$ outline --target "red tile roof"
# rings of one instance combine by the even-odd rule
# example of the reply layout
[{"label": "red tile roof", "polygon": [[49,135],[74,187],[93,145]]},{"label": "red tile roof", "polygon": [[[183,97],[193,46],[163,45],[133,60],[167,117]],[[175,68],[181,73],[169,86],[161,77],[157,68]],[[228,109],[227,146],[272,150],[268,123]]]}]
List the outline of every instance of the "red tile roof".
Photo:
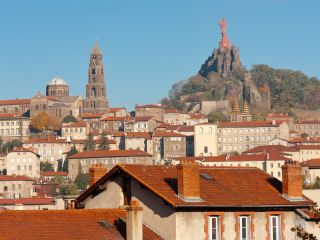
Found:
[{"label": "red tile roof", "polygon": [[10,100],[0,100],[0,105],[29,105],[30,103],[30,99],[14,99]]},{"label": "red tile roof", "polygon": [[[41,210],[26,210],[22,211],[8,210],[1,211],[0,218],[0,229],[4,229],[1,234],[1,239],[12,240],[22,239],[27,240],[54,240],[58,239],[79,240],[97,239],[112,240],[120,240],[125,239],[125,228],[126,230],[125,221],[120,219],[126,219],[126,212],[122,209],[90,209],[76,210],[51,210],[47,211]],[[163,239],[156,234],[144,225],[143,228],[143,240],[149,240]]]},{"label": "red tile roof", "polygon": [[87,118],[99,118],[104,114],[100,113],[95,114],[89,113],[85,114],[84,114],[80,116],[82,119]]},{"label": "red tile roof", "polygon": [[102,119],[99,120],[101,121],[124,121],[129,117],[125,117],[113,116],[108,116]]},{"label": "red tile roof", "polygon": [[73,155],[69,157],[69,159],[73,159],[90,158],[96,158],[115,157],[141,157],[146,156],[150,157],[153,155],[150,155],[150,154],[140,150],[98,150],[94,151],[84,151]]},{"label": "red tile roof", "polygon": [[[15,199],[0,199],[0,206],[3,205],[15,205],[19,204],[26,205],[54,205],[55,203],[55,199],[53,198],[17,198]],[[0,215],[1,216],[2,216],[2,212]],[[2,237],[1,235],[0,239]]]},{"label": "red tile roof", "polygon": [[161,131],[154,131],[153,133],[153,137],[185,137],[185,135],[178,133],[173,132]]},{"label": "red tile roof", "polygon": [[109,110],[111,113],[115,113],[122,110],[127,110],[123,107],[116,107],[112,108],[109,108]]},{"label": "red tile roof", "polygon": [[62,172],[64,171],[60,172],[47,171],[45,172],[41,172],[41,176],[44,176],[42,177],[47,176],[66,176],[64,177],[68,176],[68,173],[66,172]]},{"label": "red tile roof", "polygon": [[320,168],[320,160],[319,158],[317,159],[311,159],[302,163],[303,166],[306,166],[310,168]]},{"label": "red tile roof", "polygon": [[141,121],[148,121],[154,118],[152,117],[154,116],[137,116],[135,117],[134,118],[135,123],[136,122]]},{"label": "red tile roof", "polygon": [[37,155],[39,154],[35,152],[33,148],[18,147],[16,147],[10,152],[30,152],[35,154]]},{"label": "red tile roof", "polygon": [[179,127],[178,130],[180,132],[194,132],[194,125],[191,126],[183,125]]},{"label": "red tile roof", "polygon": [[[202,201],[194,201],[187,202],[181,199],[177,193],[177,166],[125,164],[127,165],[117,165],[75,200],[80,203],[96,191],[96,189],[114,175],[124,173],[130,176],[165,201],[175,207],[229,207],[233,208],[250,207],[276,207],[274,206],[290,207],[294,206],[299,207],[314,205],[316,204],[304,196],[305,200],[299,201],[290,201],[281,195],[281,182],[268,174],[257,168],[245,167],[205,167],[199,166],[200,178],[200,194]],[[201,177],[204,174],[211,179]]]},{"label": "red tile roof", "polygon": [[0,119],[6,119],[19,118],[24,117],[23,114],[24,113],[7,113],[3,114],[0,114]]},{"label": "red tile roof", "polygon": [[292,148],[281,145],[262,145],[250,149],[244,152],[245,153],[260,153],[281,152],[291,150],[291,149]]},{"label": "red tile roof", "polygon": [[218,127],[221,128],[239,128],[256,127],[277,127],[281,125],[284,121],[276,121],[275,120],[274,125],[272,121],[252,121],[250,122],[219,122]]},{"label": "red tile roof", "polygon": [[36,138],[30,139],[25,141],[24,144],[28,144],[43,143],[67,143],[66,139],[59,139],[54,137],[50,137],[48,138]]},{"label": "red tile roof", "polygon": [[123,132],[113,132],[110,134],[114,137],[122,137],[126,134]]},{"label": "red tile roof", "polygon": [[139,138],[152,139],[152,133],[146,132],[126,132],[125,134],[126,138],[130,139],[133,138]]},{"label": "red tile roof", "polygon": [[0,175],[0,181],[35,181],[32,178],[22,175]]},{"label": "red tile roof", "polygon": [[77,123],[73,123],[67,124],[61,127],[64,128],[68,128],[73,127],[71,128],[76,127],[85,127],[88,125],[84,122],[75,122]]}]

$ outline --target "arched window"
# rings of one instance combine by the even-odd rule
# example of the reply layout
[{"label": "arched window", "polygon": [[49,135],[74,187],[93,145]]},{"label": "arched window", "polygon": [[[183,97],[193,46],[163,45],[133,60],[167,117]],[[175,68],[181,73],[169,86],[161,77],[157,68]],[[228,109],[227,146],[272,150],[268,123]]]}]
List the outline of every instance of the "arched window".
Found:
[{"label": "arched window", "polygon": [[91,96],[96,97],[96,89],[93,87],[91,90]]},{"label": "arched window", "polygon": [[208,147],[206,145],[204,148],[204,153],[208,153]]},{"label": "arched window", "polygon": [[208,133],[212,133],[212,128],[210,127],[209,126]]},{"label": "arched window", "polygon": [[8,187],[6,186],[4,186],[4,191],[8,191]]},{"label": "arched window", "polygon": [[199,129],[199,133],[203,133],[203,128],[201,126]]},{"label": "arched window", "polygon": [[92,71],[92,75],[95,75],[96,73],[96,71],[93,67]]},{"label": "arched window", "polygon": [[37,104],[35,107],[36,110],[39,110],[39,106]]},{"label": "arched window", "polygon": [[69,115],[72,115],[72,110],[70,110],[69,113]]},{"label": "arched window", "polygon": [[16,106],[15,108],[15,112],[18,112],[18,108]]},{"label": "arched window", "polygon": [[2,111],[2,113],[6,113],[7,112],[6,108],[3,108]]},{"label": "arched window", "polygon": [[43,110],[46,110],[46,106],[47,105],[43,104]]}]

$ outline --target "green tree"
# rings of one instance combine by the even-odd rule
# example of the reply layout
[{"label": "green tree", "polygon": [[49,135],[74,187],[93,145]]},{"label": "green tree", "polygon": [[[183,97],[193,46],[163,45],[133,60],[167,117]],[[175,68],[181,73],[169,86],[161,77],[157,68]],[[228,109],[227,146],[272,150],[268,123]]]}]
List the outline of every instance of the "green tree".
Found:
[{"label": "green tree", "polygon": [[53,164],[51,164],[48,162],[40,162],[40,171],[46,172],[49,171],[54,171],[54,169]]},{"label": "green tree", "polygon": [[110,148],[108,141],[107,135],[105,131],[103,131],[100,136],[100,144],[99,146],[100,150],[109,150]]},{"label": "green tree", "polygon": [[52,181],[59,184],[66,184],[66,181],[64,177],[60,176],[55,176]]},{"label": "green tree", "polygon": [[79,153],[79,151],[75,148],[77,147],[73,146],[72,147],[68,153],[66,158],[63,163],[62,170],[63,171],[68,172],[68,157],[69,157],[75,154]]},{"label": "green tree", "polygon": [[226,117],[224,115],[221,111],[213,111],[211,112],[207,115],[209,123],[210,122],[215,122],[220,121],[218,122],[223,122],[227,121]]},{"label": "green tree", "polygon": [[62,195],[78,195],[78,190],[76,184],[64,184],[66,185],[61,185],[60,190]]},{"label": "green tree", "polygon": [[90,178],[89,174],[83,173],[80,172],[77,176],[75,180],[75,184],[76,184],[78,189],[81,190],[85,190],[87,187],[89,182],[89,178]]},{"label": "green tree", "polygon": [[85,151],[90,151],[95,149],[95,145],[92,133],[89,133],[87,137],[87,138],[84,148]]}]

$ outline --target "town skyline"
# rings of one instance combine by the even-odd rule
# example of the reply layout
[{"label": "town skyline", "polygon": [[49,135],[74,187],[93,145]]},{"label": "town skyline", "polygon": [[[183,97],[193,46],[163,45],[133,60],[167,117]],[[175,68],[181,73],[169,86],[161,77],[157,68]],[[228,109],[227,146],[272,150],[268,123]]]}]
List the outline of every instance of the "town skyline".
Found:
[{"label": "town skyline", "polygon": [[[111,106],[123,106],[131,109],[137,104],[158,102],[161,98],[166,97],[171,86],[175,83],[196,74],[204,60],[210,55],[213,49],[218,47],[218,42],[220,38],[218,22],[220,18],[226,17],[228,24],[228,33],[231,43],[240,48],[242,64],[250,68],[254,64],[266,64],[276,68],[285,68],[301,71],[310,76],[319,76],[316,58],[318,50],[314,47],[319,39],[319,32],[316,27],[316,6],[304,15],[302,11],[306,6],[296,1],[280,1],[247,1],[241,4],[234,1],[210,3],[204,0],[202,6],[190,1],[183,6],[172,4],[171,9],[167,9],[166,4],[139,2],[135,5],[129,3],[126,9],[119,4],[97,2],[101,7],[94,12],[89,11],[87,15],[82,15],[88,7],[87,3],[81,2],[77,4],[73,2],[65,4],[63,8],[58,4],[32,4],[13,8],[14,3],[1,4],[3,9],[12,7],[15,18],[11,22],[7,12],[2,12],[0,17],[2,24],[10,24],[5,29],[1,50],[0,63],[4,69],[0,74],[2,81],[8,83],[5,90],[1,91],[2,99],[31,98],[39,91],[43,93],[48,82],[57,75],[65,80],[70,86],[70,94],[85,96],[85,85],[87,81],[87,68],[89,61],[89,52],[97,38],[104,56],[106,74],[107,92]],[[247,5],[251,6],[252,16],[245,17]],[[268,20],[263,18],[272,11],[274,18]],[[230,6],[238,7],[240,12],[234,12]],[[78,27],[78,21],[84,23],[83,28]],[[286,8],[290,10],[283,15],[281,11]],[[301,14],[296,18],[299,10]],[[264,13],[261,8],[266,8]],[[74,8],[74,13],[69,13]],[[219,8],[219,12],[213,10]]]}]

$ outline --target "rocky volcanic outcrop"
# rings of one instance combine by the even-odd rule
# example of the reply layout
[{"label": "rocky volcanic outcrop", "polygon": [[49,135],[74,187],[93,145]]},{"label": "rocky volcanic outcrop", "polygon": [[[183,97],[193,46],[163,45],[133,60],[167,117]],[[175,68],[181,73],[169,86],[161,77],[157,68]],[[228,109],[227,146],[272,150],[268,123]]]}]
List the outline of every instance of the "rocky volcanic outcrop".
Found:
[{"label": "rocky volcanic outcrop", "polygon": [[239,70],[241,68],[241,64],[240,59],[238,48],[237,48],[233,46],[229,48],[222,48],[214,49],[213,53],[205,62],[201,67],[200,71],[199,69],[199,74],[205,77],[207,77],[210,72],[215,72],[219,73],[222,77],[228,77],[232,75],[232,74],[235,70]]}]

